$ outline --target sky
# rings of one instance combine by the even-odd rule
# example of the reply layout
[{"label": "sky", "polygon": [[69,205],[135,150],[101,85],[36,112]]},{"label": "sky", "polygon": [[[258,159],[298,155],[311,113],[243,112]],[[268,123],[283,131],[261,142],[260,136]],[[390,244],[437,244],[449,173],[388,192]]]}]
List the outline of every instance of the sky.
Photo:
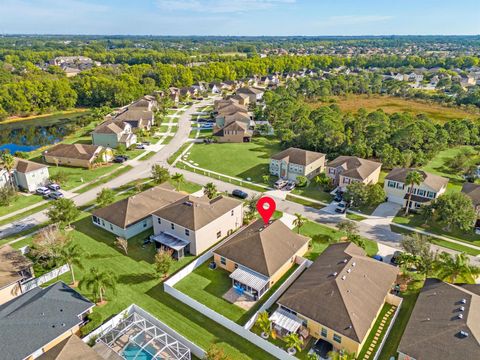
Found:
[{"label": "sky", "polygon": [[254,35],[277,36],[306,35],[314,36],[327,35],[471,35],[480,34],[480,0],[284,0],[0,0],[0,34],[65,34],[134,35]]}]

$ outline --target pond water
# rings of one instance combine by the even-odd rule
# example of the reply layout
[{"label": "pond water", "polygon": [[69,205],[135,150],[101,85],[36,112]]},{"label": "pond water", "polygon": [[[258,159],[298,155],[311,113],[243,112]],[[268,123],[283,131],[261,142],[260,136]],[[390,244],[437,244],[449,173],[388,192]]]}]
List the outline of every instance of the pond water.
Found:
[{"label": "pond water", "polygon": [[70,114],[63,117],[57,115],[55,116],[27,120],[5,124],[0,124],[0,151],[7,151],[13,154],[18,151],[27,152],[32,151],[40,147],[56,143],[79,128],[87,125],[92,120],[87,112]]}]

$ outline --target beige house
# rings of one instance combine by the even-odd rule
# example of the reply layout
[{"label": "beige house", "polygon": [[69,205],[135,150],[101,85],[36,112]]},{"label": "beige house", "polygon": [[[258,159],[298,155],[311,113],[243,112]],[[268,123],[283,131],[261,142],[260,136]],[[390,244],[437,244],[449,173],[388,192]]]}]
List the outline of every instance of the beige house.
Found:
[{"label": "beige house", "polygon": [[440,359],[445,360],[478,359],[480,355],[480,284],[453,285],[436,279],[428,278],[425,283],[417,299],[412,313],[409,319],[398,348],[398,360],[419,360]]},{"label": "beige house", "polygon": [[408,173],[414,170],[420,172],[425,180],[422,183],[413,187],[413,191],[409,208],[414,210],[419,208],[422,205],[428,203],[432,200],[437,198],[446,191],[449,179],[419,170],[404,168],[394,168],[386,175],[384,183],[384,188],[389,202],[394,202],[406,208],[410,190],[410,184],[406,184],[406,180]]},{"label": "beige house", "polygon": [[279,307],[271,316],[274,330],[281,336],[291,333],[298,333],[304,337],[312,336],[318,339],[322,339],[328,343],[336,350],[345,350],[358,355],[362,348],[385,303],[398,306],[401,300],[390,292],[398,273],[398,268],[366,256],[365,251],[353,243],[345,242],[330,245],[313,263],[289,288],[277,301]]},{"label": "beige house", "polygon": [[[66,338],[50,349],[37,358],[39,360],[105,360],[105,358],[101,356],[97,352],[84,342],[76,335],[71,335],[70,337]],[[109,360],[120,360],[123,358],[115,358],[113,357]]]},{"label": "beige house", "polygon": [[229,197],[219,196],[213,199],[209,199],[205,196],[200,198],[189,195],[153,213],[153,220],[154,234],[151,239],[156,241],[158,247],[172,250],[174,258],[181,258],[186,253],[198,255],[205,251],[223,238],[233,233],[243,224],[243,202]]},{"label": "beige house", "polygon": [[280,178],[287,179],[295,181],[298,176],[304,176],[311,179],[323,171],[325,164],[325,154],[292,147],[272,156],[270,160],[269,170],[271,175],[277,176]]},{"label": "beige house", "polygon": [[309,238],[295,233],[291,230],[280,220],[275,220],[266,225],[260,218],[233,236],[225,243],[213,252],[214,260],[218,267],[228,271],[232,280],[232,287],[237,291],[247,295],[255,300],[260,298],[294,265],[297,258],[303,256],[308,250]]},{"label": "beige house", "polygon": [[107,147],[112,148],[117,148],[120,144],[128,148],[133,145],[137,143],[137,136],[133,132],[132,125],[126,122],[120,121],[113,121],[113,118],[111,116],[107,116],[105,121],[101,124],[96,127],[92,133],[92,143],[95,145]]},{"label": "beige house", "polygon": [[33,277],[33,266],[32,262],[18,251],[14,249],[9,245],[0,246],[0,305],[18,296],[22,293],[22,289],[21,284],[25,281]]},{"label": "beige house", "polygon": [[217,137],[217,141],[221,143],[231,142],[234,143],[250,142],[253,135],[253,131],[249,129],[248,125],[243,122],[239,121],[231,121],[226,123],[223,127],[219,127],[215,126],[213,130],[213,136]]},{"label": "beige house", "polygon": [[366,185],[371,184],[376,184],[378,181],[382,164],[374,161],[368,160],[353,156],[340,156],[326,164],[326,173],[333,181],[334,185],[338,186],[343,192],[348,185],[354,182],[361,182]]},{"label": "beige house", "polygon": [[248,94],[242,93],[238,93],[230,97],[230,99],[237,101],[239,105],[248,106],[250,103],[250,98]]},{"label": "beige house", "polygon": [[258,101],[262,100],[265,90],[256,88],[254,87],[243,87],[236,90],[236,94],[242,95],[243,94],[248,96],[249,98],[249,103],[254,104]]},{"label": "beige house", "polygon": [[0,306],[0,346],[2,359],[35,359],[50,351],[65,340],[73,335],[78,334],[81,327],[86,323],[88,314],[92,311],[94,304],[64,283],[59,281],[45,288],[37,287]]},{"label": "beige house", "polygon": [[471,200],[475,211],[477,215],[477,220],[475,224],[476,231],[478,232],[480,228],[480,184],[470,183],[468,182],[463,184],[461,192],[468,196]]},{"label": "beige house", "polygon": [[107,162],[111,160],[113,156],[111,149],[96,145],[76,144],[58,144],[43,152],[44,161],[51,164],[78,167],[91,168],[96,161]]},{"label": "beige house", "polygon": [[[46,186],[49,182],[49,173],[48,166],[34,162],[23,159],[15,158],[15,167],[13,171],[13,179],[16,185],[19,189],[24,190],[29,192],[33,192],[39,187]],[[1,179],[0,182],[1,185]]]},{"label": "beige house", "polygon": [[94,210],[92,216],[92,220],[93,224],[107,231],[124,238],[129,239],[152,227],[152,213],[166,206],[186,197],[186,195],[176,191],[168,184],[162,184],[125,199],[119,201],[102,208]]}]

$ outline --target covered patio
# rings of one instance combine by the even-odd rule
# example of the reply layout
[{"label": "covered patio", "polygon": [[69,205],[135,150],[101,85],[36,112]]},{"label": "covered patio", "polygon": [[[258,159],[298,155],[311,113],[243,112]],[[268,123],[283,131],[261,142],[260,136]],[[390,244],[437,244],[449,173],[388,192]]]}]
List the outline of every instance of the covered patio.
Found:
[{"label": "covered patio", "polygon": [[150,240],[155,241],[156,247],[157,249],[170,250],[172,251],[172,257],[177,260],[183,258],[188,250],[189,242],[183,240],[164,232],[156,235],[150,235]]},{"label": "covered patio", "polygon": [[232,279],[233,285],[233,289],[240,295],[246,295],[252,298],[256,301],[269,289],[270,281],[268,278],[262,275],[258,274],[247,268],[240,266],[228,276]]},{"label": "covered patio", "polygon": [[[297,333],[306,340],[310,336],[308,329],[304,325],[304,321],[293,313],[279,307],[275,311],[269,318],[273,325],[273,329],[275,330],[276,334],[282,337],[286,336],[292,333]],[[306,341],[303,342],[306,343]]]}]

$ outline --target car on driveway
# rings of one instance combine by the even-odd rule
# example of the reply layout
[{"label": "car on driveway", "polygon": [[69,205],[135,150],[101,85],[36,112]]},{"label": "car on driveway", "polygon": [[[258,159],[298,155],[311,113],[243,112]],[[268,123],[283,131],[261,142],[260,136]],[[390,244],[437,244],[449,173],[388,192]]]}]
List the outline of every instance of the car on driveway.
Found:
[{"label": "car on driveway", "polygon": [[395,265],[398,265],[399,259],[399,258],[402,253],[401,251],[395,251],[390,260],[391,263]]},{"label": "car on driveway", "polygon": [[53,191],[59,191],[61,189],[60,185],[59,185],[55,183],[52,183],[48,185],[48,188]]},{"label": "car on driveway", "polygon": [[297,184],[293,181],[288,181],[287,185],[285,186],[285,190],[290,191],[294,189],[296,185]]},{"label": "car on driveway", "polygon": [[40,187],[36,189],[36,194],[43,195],[47,195],[52,191],[46,187]]},{"label": "car on driveway", "polygon": [[124,155],[119,155],[114,157],[113,162],[118,163],[122,163],[126,161],[127,159],[128,161],[128,156]]},{"label": "car on driveway", "polygon": [[335,212],[342,214],[344,214],[346,212],[347,208],[348,207],[346,202],[342,201],[337,205],[336,209],[335,207]]},{"label": "car on driveway", "polygon": [[136,149],[142,150],[146,149],[145,145],[143,144],[137,144],[136,147]]},{"label": "car on driveway", "polygon": [[339,202],[341,202],[343,198],[343,192],[339,191],[337,191],[334,198],[334,201]]},{"label": "car on driveway", "polygon": [[245,192],[239,189],[235,189],[232,191],[232,195],[234,196],[242,199],[246,199],[248,196],[249,195]]},{"label": "car on driveway", "polygon": [[46,199],[50,199],[55,200],[65,197],[64,196],[61,192],[57,191],[54,191],[45,196]]},{"label": "car on driveway", "polygon": [[281,189],[285,187],[286,186],[288,182],[286,180],[282,179],[279,179],[274,183],[274,187],[277,189]]},{"label": "car on driveway", "polygon": [[311,351],[315,354],[321,359],[328,359],[330,358],[328,354],[333,350],[333,345],[326,341],[327,340],[320,339],[318,340],[317,340],[313,346],[312,345]]},{"label": "car on driveway", "polygon": [[149,141],[144,141],[142,144],[146,146],[152,145],[151,144],[151,142]]}]

